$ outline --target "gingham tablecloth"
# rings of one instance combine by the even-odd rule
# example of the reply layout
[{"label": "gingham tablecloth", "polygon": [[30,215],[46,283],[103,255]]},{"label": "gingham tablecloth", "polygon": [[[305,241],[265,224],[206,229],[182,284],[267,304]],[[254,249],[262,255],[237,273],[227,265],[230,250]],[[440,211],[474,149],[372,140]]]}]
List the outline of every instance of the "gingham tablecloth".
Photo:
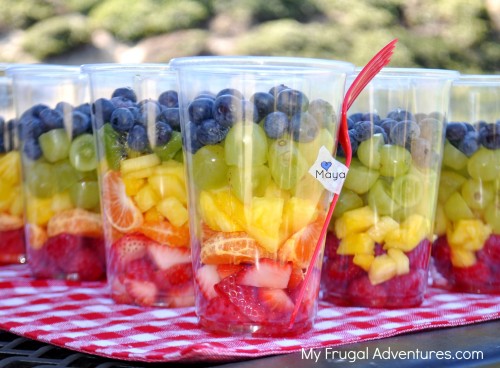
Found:
[{"label": "gingham tablecloth", "polygon": [[29,338],[78,351],[117,359],[154,362],[177,361],[225,361],[299,351],[303,348],[319,348],[387,337],[407,332],[433,328],[463,325],[500,318],[500,296],[486,296],[471,294],[453,294],[431,288],[423,305],[418,308],[396,310],[338,307],[325,302],[321,302],[314,330],[295,338],[245,338],[213,335],[199,329],[193,308],[171,309],[140,308],[126,305],[116,305],[108,296],[107,286],[102,282],[83,283],[60,281],[44,281],[31,279],[27,266],[14,266],[0,267],[0,328]]}]

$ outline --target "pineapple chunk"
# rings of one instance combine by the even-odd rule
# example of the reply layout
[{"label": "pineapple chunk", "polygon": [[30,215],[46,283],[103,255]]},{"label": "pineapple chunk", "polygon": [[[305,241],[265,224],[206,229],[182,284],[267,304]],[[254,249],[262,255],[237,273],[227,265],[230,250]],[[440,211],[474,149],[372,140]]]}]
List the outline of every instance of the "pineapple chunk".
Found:
[{"label": "pineapple chunk", "polygon": [[154,173],[154,169],[152,168],[146,168],[138,170],[126,174],[121,177],[124,179],[126,178],[131,179],[143,179],[151,177]]},{"label": "pineapple chunk", "polygon": [[217,208],[228,216],[231,220],[235,222],[243,229],[247,226],[247,220],[245,216],[245,209],[242,203],[232,194],[230,189],[226,188],[227,189],[212,192],[214,197]]},{"label": "pineapple chunk", "polygon": [[45,227],[54,214],[54,213],[51,207],[52,203],[52,198],[42,198],[32,197],[27,199],[26,214],[28,223],[32,223],[40,226]]},{"label": "pineapple chunk", "polygon": [[368,272],[375,257],[373,254],[355,254],[353,258],[353,263],[361,268],[365,271]]},{"label": "pineapple chunk", "polygon": [[335,231],[336,235],[340,240],[350,234],[362,232],[373,226],[376,221],[376,213],[368,206],[359,208],[345,212],[335,223]]},{"label": "pineapple chunk", "polygon": [[460,220],[455,223],[453,229],[448,232],[447,238],[449,245],[453,248],[460,248],[464,250],[476,251],[482,249],[485,242],[491,234],[492,230],[490,226],[483,223],[481,220],[474,219],[472,220]]},{"label": "pineapple chunk", "polygon": [[405,253],[404,254],[401,250],[394,248],[392,248],[387,250],[387,255],[391,258],[396,262],[396,271],[397,275],[401,275],[406,274],[410,272],[410,264],[409,259]]},{"label": "pineapple chunk", "polygon": [[367,233],[375,242],[382,243],[384,242],[384,239],[387,233],[391,231],[399,228],[399,224],[393,219],[389,216],[384,216],[378,220],[367,232]]},{"label": "pineapple chunk", "polygon": [[245,228],[246,232],[257,240],[263,248],[272,253],[277,251],[283,239],[280,231],[283,215],[284,200],[281,198],[264,198],[254,197],[250,207],[245,207],[247,222]]},{"label": "pineapple chunk", "polygon": [[7,153],[0,158],[0,174],[1,182],[14,186],[20,183],[21,179],[21,162],[20,155],[19,151],[12,151]]},{"label": "pineapple chunk", "polygon": [[187,205],[187,196],[185,184],[179,177],[173,174],[164,174],[160,175],[154,175],[148,178],[148,182],[151,186],[161,198],[174,197],[178,199],[183,205]]},{"label": "pineapple chunk", "polygon": [[156,223],[162,221],[166,218],[158,211],[157,207],[153,207],[144,213],[144,222]]},{"label": "pineapple chunk", "polygon": [[70,209],[74,208],[69,192],[70,191],[66,191],[58,193],[57,193],[52,197],[51,202],[51,210],[55,213],[57,213],[61,211]]},{"label": "pineapple chunk", "polygon": [[290,235],[300,230],[305,227],[316,219],[318,215],[316,208],[316,204],[308,200],[295,197],[293,197],[289,200],[288,200],[284,206],[283,213],[283,221],[282,225],[285,229],[284,232]]},{"label": "pineapple chunk", "polygon": [[397,275],[397,266],[396,261],[386,254],[375,257],[372,263],[368,272],[368,276],[370,281],[372,285],[376,285],[384,282],[392,278]]},{"label": "pineapple chunk", "polygon": [[468,267],[473,266],[476,262],[476,257],[474,252],[473,251],[456,248],[450,248],[450,252],[451,260],[452,265],[456,267]]},{"label": "pineapple chunk", "polygon": [[5,182],[1,181],[0,182],[0,212],[4,212],[8,210],[10,207],[16,196],[16,194],[14,191],[14,187],[13,187]]},{"label": "pineapple chunk", "polygon": [[23,196],[21,192],[21,190],[18,186],[18,188],[14,189],[13,193],[14,195],[14,199],[11,203],[9,209],[10,214],[16,216],[21,216],[23,215],[24,203]]},{"label": "pineapple chunk", "polygon": [[374,254],[374,249],[375,243],[373,239],[369,237],[366,233],[357,233],[348,235],[342,239],[337,250],[337,254],[344,255],[369,254]]},{"label": "pineapple chunk", "polygon": [[140,189],[136,196],[135,195],[134,200],[141,212],[145,212],[156,205],[160,201],[160,197],[150,185],[146,185]]},{"label": "pineapple chunk", "polygon": [[185,178],[184,165],[181,163],[174,160],[169,160],[154,168],[154,175],[160,175],[158,176],[167,175],[172,175],[176,177],[185,186]]},{"label": "pineapple chunk", "polygon": [[278,186],[274,181],[271,181],[271,182],[266,188],[265,192],[264,197],[271,198],[282,198],[286,201],[290,199],[290,192],[286,190],[283,190],[280,188]]},{"label": "pineapple chunk", "polygon": [[138,178],[129,176],[125,176],[124,178],[123,176],[123,182],[125,186],[125,190],[127,195],[130,196],[136,196],[139,191],[146,183],[146,182],[145,178]]},{"label": "pineapple chunk", "polygon": [[435,223],[435,227],[434,232],[435,230],[436,235],[440,236],[446,234],[446,229],[449,227],[450,223],[445,214],[444,209],[442,204],[438,203],[436,209]]},{"label": "pineapple chunk", "polygon": [[164,216],[165,216],[170,223],[176,227],[179,227],[185,224],[188,220],[188,211],[180,201],[175,197],[168,197],[160,201],[157,206],[158,211]]},{"label": "pineapple chunk", "polygon": [[210,228],[216,231],[230,232],[241,231],[243,230],[242,226],[241,226],[236,222],[227,214],[223,212],[223,210],[218,207],[214,197],[212,194],[206,191],[201,191],[199,198],[199,212],[202,219]]},{"label": "pineapple chunk", "polygon": [[422,216],[417,214],[412,214],[399,226],[401,228],[390,231],[386,234],[385,240],[384,249],[396,248],[406,252],[413,250],[422,240],[430,236],[430,222]]},{"label": "pineapple chunk", "polygon": [[156,154],[152,154],[146,155],[134,158],[132,158],[121,161],[120,166],[120,170],[123,175],[138,171],[141,171],[145,169],[152,168],[160,164],[161,162],[160,158]]}]

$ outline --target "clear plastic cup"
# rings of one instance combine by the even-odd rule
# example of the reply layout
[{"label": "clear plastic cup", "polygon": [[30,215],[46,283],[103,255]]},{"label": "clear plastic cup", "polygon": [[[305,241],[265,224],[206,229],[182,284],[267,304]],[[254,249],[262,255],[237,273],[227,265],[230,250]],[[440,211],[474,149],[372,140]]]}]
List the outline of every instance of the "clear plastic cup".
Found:
[{"label": "clear plastic cup", "polygon": [[[325,146],[330,153],[336,141],[340,108],[347,74],[353,70],[351,64],[333,61],[297,58],[257,57],[199,57],[173,59],[170,64],[179,74],[181,121],[188,181],[191,240],[195,278],[196,308],[201,327],[212,331],[234,334],[275,335],[293,335],[308,330],[313,325],[317,304],[321,263],[309,264],[325,219],[329,197],[323,187],[308,171],[316,161],[320,147]],[[299,291],[302,286],[307,267],[314,267],[313,274],[293,326],[290,322]]]},{"label": "clear plastic cup", "polygon": [[[444,124],[448,109],[450,87],[458,72],[441,70],[384,68],[365,89],[350,109],[348,114],[349,136],[351,140],[353,159],[329,228],[322,278],[323,299],[342,305],[393,308],[417,306],[422,302],[426,288],[441,160],[443,150]],[[343,152],[339,149],[338,156],[343,157]]]},{"label": "clear plastic cup", "polygon": [[119,303],[127,303],[146,306],[182,307],[194,304],[194,297],[190,251],[187,201],[180,129],[176,74],[170,71],[167,64],[89,64],[82,67],[83,72],[88,74],[91,87],[93,122],[97,137],[99,172],[107,256],[107,272],[112,298]]},{"label": "clear plastic cup", "polygon": [[500,293],[500,75],[463,75],[452,85],[450,112],[447,126],[441,175],[439,186],[436,225],[436,233],[438,237],[433,244],[432,260],[433,280],[434,285],[460,292],[487,293]]},{"label": "clear plastic cup", "polygon": [[97,178],[95,144],[90,121],[90,109],[86,79],[76,67],[34,65],[7,69],[13,81],[14,98],[19,132],[25,207],[26,250],[30,268],[36,278],[59,278],[73,280],[99,280],[105,277],[104,245]]},{"label": "clear plastic cup", "polygon": [[6,69],[13,66],[8,64],[0,64],[0,264],[26,263],[24,238],[23,201],[21,182],[21,161],[18,146],[14,107],[12,95],[12,79],[5,74]]}]

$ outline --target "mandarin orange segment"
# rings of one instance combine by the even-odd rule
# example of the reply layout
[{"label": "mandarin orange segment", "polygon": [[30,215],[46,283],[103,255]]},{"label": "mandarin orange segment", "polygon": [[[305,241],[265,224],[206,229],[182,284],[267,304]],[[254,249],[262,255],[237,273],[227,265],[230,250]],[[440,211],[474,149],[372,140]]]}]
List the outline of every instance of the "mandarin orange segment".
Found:
[{"label": "mandarin orange segment", "polygon": [[49,237],[52,237],[63,233],[98,238],[103,236],[103,227],[101,217],[99,214],[91,212],[79,208],[75,208],[56,213],[49,221],[47,227],[47,233]]},{"label": "mandarin orange segment", "polygon": [[28,239],[28,243],[33,249],[37,250],[42,248],[48,239],[48,236],[46,230],[42,227],[35,224],[31,224],[27,223],[26,226],[27,235]]},{"label": "mandarin orange segment", "polygon": [[22,227],[23,225],[23,221],[22,217],[18,216],[16,216],[4,213],[0,213],[0,231],[8,231],[18,229]]},{"label": "mandarin orange segment", "polygon": [[189,247],[189,241],[190,237],[189,232],[189,228],[187,224],[180,227],[176,227],[167,221],[161,221],[157,222],[144,222],[139,230],[143,234],[149,238],[161,244],[176,247]]},{"label": "mandarin orange segment", "polygon": [[202,263],[207,264],[223,264],[227,263],[234,264],[238,264],[246,262],[254,263],[258,258],[266,258],[275,259],[275,254],[269,252],[259,245],[257,241],[244,232],[217,232],[203,241],[200,255]]},{"label": "mandarin orange segment", "polygon": [[114,228],[122,232],[130,232],[140,227],[143,222],[143,217],[142,213],[127,195],[125,186],[118,172],[110,171],[103,176],[103,187],[102,196],[104,211],[107,218]]}]

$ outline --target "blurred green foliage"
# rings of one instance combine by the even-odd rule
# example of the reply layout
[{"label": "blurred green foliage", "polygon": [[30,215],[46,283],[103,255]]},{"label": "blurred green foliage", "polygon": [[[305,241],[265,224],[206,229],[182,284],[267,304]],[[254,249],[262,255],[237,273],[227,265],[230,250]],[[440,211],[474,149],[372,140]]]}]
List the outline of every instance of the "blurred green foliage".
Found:
[{"label": "blurred green foliage", "polygon": [[53,0],[23,0],[19,1],[5,0],[0,0],[0,24],[1,28],[19,28],[23,29],[37,22],[53,16],[56,14],[56,6]]}]

